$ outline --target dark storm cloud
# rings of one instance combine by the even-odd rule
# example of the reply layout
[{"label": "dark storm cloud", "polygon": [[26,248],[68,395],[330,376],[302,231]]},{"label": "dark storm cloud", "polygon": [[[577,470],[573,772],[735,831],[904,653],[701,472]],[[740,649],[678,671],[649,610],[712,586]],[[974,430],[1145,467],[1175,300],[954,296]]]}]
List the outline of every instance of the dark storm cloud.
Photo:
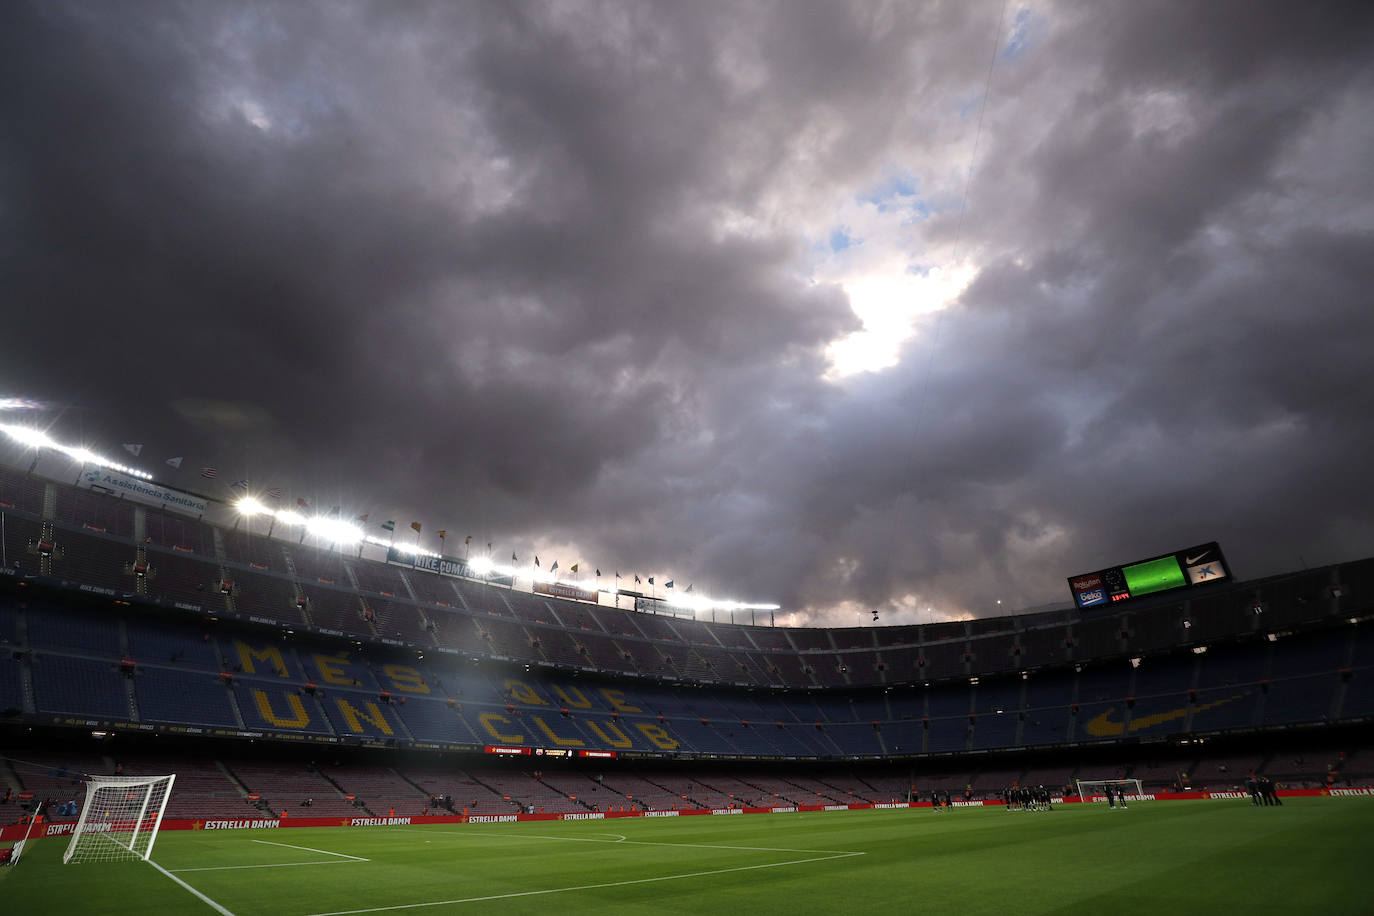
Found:
[{"label": "dark storm cloud", "polygon": [[[0,234],[7,334],[0,392],[70,403],[57,428],[104,443],[132,442],[384,515],[411,516],[518,548],[567,544],[598,566],[671,573],[709,593],[775,601],[818,617],[848,601],[894,609],[891,618],[1058,600],[1064,574],[1218,537],[1247,574],[1374,551],[1357,522],[1371,513],[1356,456],[1369,450],[1371,395],[1361,345],[1371,334],[1370,200],[1371,15],[1364,5],[1083,3],[1009,8],[998,41],[993,4],[6,4],[0,14]],[[893,170],[916,176],[936,215],[911,229],[913,264],[964,255],[979,271],[955,307],[922,318],[894,368],[826,382],[825,345],[859,327],[842,288],[810,281],[811,236],[829,236],[832,214]],[[1016,22],[1016,52],[997,55],[976,163],[969,159],[990,56]],[[957,203],[972,164],[967,214]]]}]

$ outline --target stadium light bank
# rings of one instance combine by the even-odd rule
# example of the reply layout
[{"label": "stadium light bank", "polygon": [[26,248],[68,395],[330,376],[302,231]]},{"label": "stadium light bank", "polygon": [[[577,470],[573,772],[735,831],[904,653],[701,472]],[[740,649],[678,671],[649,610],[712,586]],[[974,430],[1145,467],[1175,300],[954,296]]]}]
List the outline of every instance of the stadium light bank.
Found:
[{"label": "stadium light bank", "polygon": [[[294,510],[272,509],[251,495],[233,502],[234,510],[246,517],[269,516],[274,527],[277,523],[290,528],[303,527],[305,533],[340,546],[366,543],[414,555],[438,557],[442,555],[415,545],[380,538],[366,534],[360,526],[333,516],[306,516]],[[51,438],[45,431],[17,424],[0,424],[0,430],[21,445],[40,451],[46,449],[66,455],[74,461],[109,469],[145,480],[154,480],[151,473],[113,461],[84,447],[64,445]],[[664,604],[694,612],[750,610],[779,610],[781,605],[766,603],[751,603],[714,599],[707,596],[682,594],[659,597]],[[476,577],[500,576],[513,578],[522,571],[510,566],[495,563],[488,557],[477,557],[465,562]],[[532,577],[535,582],[585,588],[585,581],[561,579],[544,570],[537,570]],[[597,588],[612,595],[627,593],[618,588]]]},{"label": "stadium light bank", "polygon": [[154,475],[140,469],[130,467],[108,459],[84,447],[65,445],[54,440],[45,432],[31,427],[11,424],[0,424],[0,430],[17,442],[27,447],[40,451],[45,449],[65,454],[73,460],[82,463],[110,469],[139,479],[152,480]]}]

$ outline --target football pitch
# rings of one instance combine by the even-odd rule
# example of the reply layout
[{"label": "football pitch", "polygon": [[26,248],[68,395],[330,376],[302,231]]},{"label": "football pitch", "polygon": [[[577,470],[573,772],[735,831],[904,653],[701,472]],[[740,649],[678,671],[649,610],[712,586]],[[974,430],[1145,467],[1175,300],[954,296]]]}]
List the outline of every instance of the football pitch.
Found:
[{"label": "football pitch", "polygon": [[1261,810],[1244,801],[1138,802],[1122,812],[1102,805],[1069,805],[1050,813],[1007,812],[999,808],[917,809],[398,827],[162,832],[151,865],[139,862],[61,865],[66,836],[31,842],[19,867],[0,871],[0,898],[7,913],[122,914],[173,913],[249,916],[340,916],[344,914],[567,913],[882,913],[1041,914],[1321,913],[1325,915],[1374,912],[1367,871],[1374,828],[1374,799],[1301,798]]}]

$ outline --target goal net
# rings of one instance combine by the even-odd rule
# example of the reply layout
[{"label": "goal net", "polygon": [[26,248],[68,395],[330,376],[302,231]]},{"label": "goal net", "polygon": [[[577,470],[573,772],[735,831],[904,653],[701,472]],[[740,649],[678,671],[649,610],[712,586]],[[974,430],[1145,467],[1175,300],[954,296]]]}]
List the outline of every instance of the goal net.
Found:
[{"label": "goal net", "polygon": [[1124,793],[1128,799],[1134,796],[1140,796],[1144,794],[1140,780],[1135,778],[1128,779],[1076,780],[1080,801],[1085,802],[1106,801],[1105,788],[1111,787],[1113,794],[1118,795]]},{"label": "goal net", "polygon": [[149,858],[173,784],[174,775],[121,777],[93,776],[88,779],[85,801],[71,839],[63,857],[63,863],[72,863]]}]

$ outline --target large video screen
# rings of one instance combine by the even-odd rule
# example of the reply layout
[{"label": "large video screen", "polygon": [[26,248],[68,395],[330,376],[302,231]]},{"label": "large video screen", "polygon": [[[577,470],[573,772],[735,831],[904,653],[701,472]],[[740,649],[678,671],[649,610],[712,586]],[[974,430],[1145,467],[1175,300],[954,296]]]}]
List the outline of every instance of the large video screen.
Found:
[{"label": "large video screen", "polygon": [[1113,605],[1136,598],[1172,590],[1208,584],[1230,578],[1230,572],[1218,544],[1211,542],[1200,546],[1145,560],[1113,567],[1069,578],[1068,582],[1077,607],[1084,609]]}]

